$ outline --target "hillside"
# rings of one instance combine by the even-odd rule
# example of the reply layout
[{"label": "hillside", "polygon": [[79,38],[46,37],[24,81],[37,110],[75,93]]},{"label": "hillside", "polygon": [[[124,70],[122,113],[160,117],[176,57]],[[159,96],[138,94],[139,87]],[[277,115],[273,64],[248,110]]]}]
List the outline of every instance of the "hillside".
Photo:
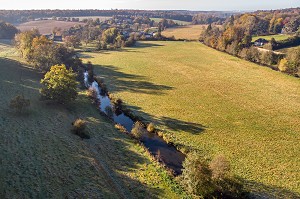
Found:
[{"label": "hillside", "polygon": [[230,159],[235,174],[244,180],[248,188],[260,196],[277,197],[299,197],[300,189],[299,179],[300,155],[300,134],[300,117],[300,83],[298,79],[217,51],[195,42],[140,42],[137,47],[106,53],[84,53],[83,57],[97,65],[95,69],[96,73],[105,80],[111,93],[115,96],[123,99],[136,115],[142,116],[146,120],[155,122],[160,129],[166,130],[165,136],[169,138],[172,142],[182,147],[191,147],[200,151],[205,155],[211,157],[217,154],[223,154]]},{"label": "hillside", "polygon": [[[12,57],[14,51],[8,43],[0,46],[0,137],[1,141],[0,146],[1,171],[0,198],[142,198],[146,196],[153,198],[180,198],[171,189],[171,183],[167,180],[165,171],[151,161],[149,156],[140,145],[136,144],[130,137],[116,130],[112,122],[105,117],[101,116],[82,90],[76,101],[67,107],[41,101],[39,93],[41,74],[34,71],[14,60],[17,56]],[[23,114],[19,115],[13,112],[8,107],[10,99],[21,93],[32,102],[29,110]],[[71,132],[71,123],[77,118],[82,118],[88,121],[88,128],[91,139],[83,140]]]}]

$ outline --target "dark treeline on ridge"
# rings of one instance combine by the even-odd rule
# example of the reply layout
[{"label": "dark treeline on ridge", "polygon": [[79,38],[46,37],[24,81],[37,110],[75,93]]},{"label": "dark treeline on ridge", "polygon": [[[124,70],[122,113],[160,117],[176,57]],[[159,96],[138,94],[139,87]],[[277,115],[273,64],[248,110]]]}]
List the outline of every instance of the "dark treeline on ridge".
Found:
[{"label": "dark treeline on ridge", "polygon": [[196,11],[174,10],[0,10],[0,19],[12,23],[20,23],[33,20],[37,18],[41,18],[46,17],[50,18],[54,16],[57,17],[65,17],[88,16],[105,16],[124,15],[139,16],[143,16],[155,18],[163,18],[190,22],[195,21],[193,17],[199,14],[204,15],[210,15],[218,18],[225,18],[229,16],[235,12],[225,12],[211,11],[207,12],[203,11]]}]

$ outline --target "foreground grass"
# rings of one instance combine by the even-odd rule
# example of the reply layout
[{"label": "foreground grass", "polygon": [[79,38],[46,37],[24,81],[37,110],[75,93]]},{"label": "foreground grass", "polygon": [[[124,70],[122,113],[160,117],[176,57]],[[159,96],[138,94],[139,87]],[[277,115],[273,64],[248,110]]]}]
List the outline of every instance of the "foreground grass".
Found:
[{"label": "foreground grass", "polygon": [[286,39],[290,37],[290,35],[282,34],[277,34],[279,35],[275,35],[259,36],[253,36],[252,38],[252,42],[253,42],[258,39],[261,38],[265,39],[269,41],[273,38],[277,41],[285,40]]},{"label": "foreground grass", "polygon": [[[167,176],[165,171],[156,164],[152,162],[142,147],[136,144],[132,139],[116,130],[111,121],[99,115],[98,111],[91,105],[84,92],[80,94],[77,100],[67,107],[39,101],[39,82],[42,75],[23,66],[18,62],[0,57],[0,88],[1,92],[0,99],[0,157],[1,161],[0,172],[0,198],[146,198],[180,198],[171,189],[173,184]],[[22,94],[31,100],[31,108],[22,115],[18,115],[9,110],[8,106],[10,99],[18,94]],[[88,120],[88,128],[91,139],[85,141],[70,132],[71,124],[77,118]],[[0,55],[5,54],[4,50],[9,50],[9,45],[2,49],[0,45]]]},{"label": "foreground grass", "polygon": [[96,65],[95,72],[104,78],[112,94],[123,99],[136,115],[142,116],[145,120],[154,121],[159,128],[167,131],[166,135],[175,144],[193,148],[208,156],[212,157],[217,154],[224,154],[230,161],[233,167],[233,172],[244,180],[248,187],[261,196],[265,194],[284,197],[290,195],[294,198],[296,193],[300,193],[300,174],[299,170],[300,164],[300,125],[300,84],[299,79],[277,72],[214,50],[195,42],[142,42],[136,47],[113,52],[91,53],[84,53],[86,60],[90,60]]}]

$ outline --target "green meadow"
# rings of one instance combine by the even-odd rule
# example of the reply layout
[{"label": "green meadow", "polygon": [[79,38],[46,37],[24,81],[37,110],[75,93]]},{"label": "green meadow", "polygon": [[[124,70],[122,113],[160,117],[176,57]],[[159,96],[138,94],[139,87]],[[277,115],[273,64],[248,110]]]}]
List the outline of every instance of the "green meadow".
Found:
[{"label": "green meadow", "polygon": [[[41,101],[39,93],[40,80],[44,75],[31,69],[17,61],[19,59],[13,48],[7,43],[1,42],[0,47],[0,138],[0,156],[1,162],[0,171],[0,198],[142,198],[146,197],[155,198],[181,198],[179,192],[175,193],[176,185],[168,176],[165,170],[160,167],[157,163],[153,162],[143,148],[127,135],[118,131],[110,120],[100,114],[87,97],[85,91],[81,91],[77,100],[67,106]],[[10,100],[17,95],[23,95],[30,100],[31,104],[30,108],[22,114],[15,114],[9,107]],[[78,118],[85,119],[88,123],[88,129],[91,139],[83,140],[71,132],[72,122]]]},{"label": "green meadow", "polygon": [[146,121],[155,123],[156,127],[164,131],[164,136],[180,148],[196,150],[203,155],[210,157],[220,154],[224,155],[230,160],[234,174],[243,179],[249,189],[259,196],[280,197],[289,196],[293,198],[300,193],[300,150],[300,83],[299,79],[272,70],[240,59],[207,47],[197,42],[139,42],[136,47],[128,48],[117,51],[90,52],[81,54],[85,61],[91,61],[95,66],[95,73],[104,79],[112,96],[122,99],[135,115],[142,117]]}]

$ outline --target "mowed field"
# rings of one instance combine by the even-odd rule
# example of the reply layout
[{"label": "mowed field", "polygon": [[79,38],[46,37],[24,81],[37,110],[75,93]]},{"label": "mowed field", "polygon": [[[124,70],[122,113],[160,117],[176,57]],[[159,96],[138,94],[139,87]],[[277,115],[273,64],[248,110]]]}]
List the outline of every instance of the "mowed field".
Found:
[{"label": "mowed field", "polygon": [[[13,59],[18,57],[7,57],[11,59],[3,58],[4,51],[8,50],[8,46],[0,44],[0,141],[0,158],[1,162],[0,169],[0,198],[146,198],[177,198],[181,197],[172,191],[165,171],[156,164],[152,162],[141,146],[137,144],[128,136],[116,130],[111,121],[101,116],[85,95],[85,92],[81,92],[77,100],[66,107],[55,104],[48,104],[39,100],[39,93],[41,74],[31,70]],[[21,93],[32,102],[30,109],[22,115],[15,114],[8,107],[10,99]],[[88,121],[88,129],[91,139],[83,140],[70,132],[71,124],[77,117]]]},{"label": "mowed field", "polygon": [[56,28],[60,28],[63,30],[69,29],[70,28],[78,24],[84,25],[83,24],[85,23],[77,22],[68,22],[64,21],[48,20],[43,20],[39,21],[32,21],[20,24],[16,27],[22,31],[33,30],[31,29],[35,28],[39,30],[41,34],[48,34],[52,33],[53,28],[58,27]]},{"label": "mowed field", "polygon": [[300,83],[299,79],[292,77],[209,48],[197,42],[140,42],[134,47],[112,52],[88,53],[83,54],[85,58],[95,64],[95,72],[105,80],[111,93],[116,97],[120,98],[133,110],[135,114],[141,116],[147,121],[154,122],[157,127],[165,131],[165,136],[177,145],[197,149],[201,154],[212,157],[218,154],[223,154],[230,160],[233,172],[245,181],[247,187],[261,196],[268,193],[270,197],[299,197],[300,189],[300,133]]}]

